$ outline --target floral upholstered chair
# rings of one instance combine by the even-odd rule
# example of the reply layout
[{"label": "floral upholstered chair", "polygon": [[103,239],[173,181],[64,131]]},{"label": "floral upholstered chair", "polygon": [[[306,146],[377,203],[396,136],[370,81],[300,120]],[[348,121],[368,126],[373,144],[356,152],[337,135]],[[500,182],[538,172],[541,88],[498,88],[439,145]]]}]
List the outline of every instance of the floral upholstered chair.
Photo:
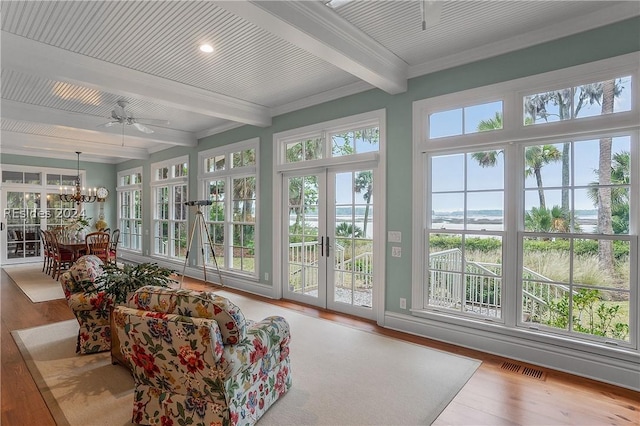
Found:
[{"label": "floral upholstered chair", "polygon": [[138,289],[130,298],[127,306],[117,306],[114,311],[114,321],[123,356],[131,365],[135,382],[132,422],[140,424],[238,425],[253,425],[279,397],[285,394],[291,385],[289,349],[290,334],[288,322],[283,317],[273,316],[258,322],[246,320],[239,308],[226,298],[207,292],[149,286]]},{"label": "floral upholstered chair", "polygon": [[102,273],[102,260],[94,255],[85,255],[80,258],[62,275],[60,280],[68,305],[72,310],[80,326],[77,342],[76,352],[83,354],[93,353],[110,350],[111,346],[110,315],[110,307],[113,303],[110,296],[96,289],[95,281]]}]

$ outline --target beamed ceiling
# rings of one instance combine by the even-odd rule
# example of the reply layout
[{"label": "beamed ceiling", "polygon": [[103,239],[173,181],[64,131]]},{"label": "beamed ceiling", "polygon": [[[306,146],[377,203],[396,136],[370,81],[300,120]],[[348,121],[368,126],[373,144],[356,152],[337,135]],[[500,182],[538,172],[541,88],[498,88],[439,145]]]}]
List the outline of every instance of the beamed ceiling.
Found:
[{"label": "beamed ceiling", "polygon": [[[174,146],[196,147],[198,139],[243,125],[269,127],[273,116],[373,88],[392,94],[404,93],[410,78],[530,46],[640,15],[640,4],[636,1],[338,1],[332,7],[320,1],[1,1],[1,149],[3,153],[75,159],[75,151],[83,151],[82,160],[117,163],[130,159],[145,159],[154,152]],[[203,42],[215,47],[209,55],[198,49]],[[120,123],[111,115],[114,110],[126,118],[130,123]],[[150,130],[154,133],[140,132],[133,121]],[[124,112],[117,104],[126,101]],[[422,30],[423,10],[426,29]]]}]

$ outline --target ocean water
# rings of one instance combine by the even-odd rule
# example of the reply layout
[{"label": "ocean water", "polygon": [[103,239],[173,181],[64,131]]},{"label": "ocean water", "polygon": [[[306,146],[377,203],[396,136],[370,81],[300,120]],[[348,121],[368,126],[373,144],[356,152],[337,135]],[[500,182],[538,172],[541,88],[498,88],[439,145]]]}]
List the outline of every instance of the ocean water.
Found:
[{"label": "ocean water", "polygon": [[[502,211],[498,210],[480,210],[476,211],[469,211],[467,229],[476,230],[499,231],[504,229]],[[432,212],[433,228],[450,229],[464,229],[464,216],[462,211],[456,211],[452,212]],[[595,231],[597,224],[597,211],[593,210],[587,210],[585,211],[577,211],[576,219],[584,233],[590,233]],[[373,238],[373,212],[371,211],[368,218],[367,238]],[[305,217],[306,225],[312,227],[318,227],[318,218],[307,214]],[[351,223],[352,215],[338,215],[336,218],[336,226],[343,222]],[[361,229],[364,229],[364,215],[355,215],[355,225]],[[290,225],[295,224],[295,217],[290,217]]]}]

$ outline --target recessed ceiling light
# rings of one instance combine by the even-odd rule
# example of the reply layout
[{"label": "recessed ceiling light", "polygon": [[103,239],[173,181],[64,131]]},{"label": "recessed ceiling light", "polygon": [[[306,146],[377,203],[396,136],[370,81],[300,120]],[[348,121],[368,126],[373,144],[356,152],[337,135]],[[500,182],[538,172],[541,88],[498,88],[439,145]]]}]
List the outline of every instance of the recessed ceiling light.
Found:
[{"label": "recessed ceiling light", "polygon": [[207,44],[203,44],[199,47],[202,52],[208,53],[212,53],[214,50],[214,49],[211,45]]}]

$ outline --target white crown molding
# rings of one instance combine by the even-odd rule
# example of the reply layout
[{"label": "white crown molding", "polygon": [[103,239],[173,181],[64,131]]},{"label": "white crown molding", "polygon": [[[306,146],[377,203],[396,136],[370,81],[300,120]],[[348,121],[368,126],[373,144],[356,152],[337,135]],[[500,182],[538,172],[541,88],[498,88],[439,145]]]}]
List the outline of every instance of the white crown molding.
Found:
[{"label": "white crown molding", "polygon": [[[3,31],[2,32],[2,67],[48,79],[56,79],[124,96],[130,96],[174,108],[178,108],[209,116],[265,127],[271,125],[271,118],[266,107],[134,70],[41,43]],[[29,60],[24,60],[24,52],[29,52]]]},{"label": "white crown molding", "polygon": [[313,95],[286,104],[271,108],[271,113],[274,117],[279,115],[309,107],[366,91],[375,88],[375,87],[368,83],[363,81],[359,81],[354,83]]},{"label": "white crown molding", "polygon": [[36,154],[41,157],[52,157],[56,154],[55,158],[75,158],[74,152],[80,150],[85,154],[107,159],[112,162],[114,158],[122,159],[122,161],[130,159],[138,159],[145,160],[149,158],[149,154],[146,149],[131,147],[123,147],[115,145],[109,145],[101,143],[92,143],[84,140],[66,139],[48,136],[28,134],[2,130],[0,133],[2,140],[2,152],[23,155]]},{"label": "white crown molding", "polygon": [[[110,138],[115,137],[119,139],[123,136],[121,125],[115,125],[109,128],[101,128],[99,132],[97,126],[105,123],[108,119],[82,114],[76,114],[71,112],[8,100],[1,100],[2,115],[3,119],[10,119],[23,122],[28,122],[79,129],[94,134],[108,134]],[[183,131],[158,127],[154,129],[154,133],[150,134],[135,131],[127,132],[127,139],[133,138],[150,142],[155,142],[165,144],[193,147],[197,145],[196,137],[192,133]]]},{"label": "white crown molding", "polygon": [[212,128],[206,129],[196,133],[196,139],[200,139],[227,131],[236,128],[241,127],[245,124],[233,122],[228,122]]},{"label": "white crown molding", "polygon": [[630,1],[586,15],[565,21],[511,38],[472,49],[460,52],[422,64],[409,66],[408,77],[412,78],[496,56],[536,45],[624,20],[640,14],[640,3],[636,1]]},{"label": "white crown molding", "polygon": [[264,2],[260,1],[242,2],[238,1],[234,2],[218,2],[219,6],[323,60],[391,94],[401,93],[407,91],[407,81],[408,67],[406,63],[331,9],[320,2],[304,1],[299,2],[289,1]]}]

